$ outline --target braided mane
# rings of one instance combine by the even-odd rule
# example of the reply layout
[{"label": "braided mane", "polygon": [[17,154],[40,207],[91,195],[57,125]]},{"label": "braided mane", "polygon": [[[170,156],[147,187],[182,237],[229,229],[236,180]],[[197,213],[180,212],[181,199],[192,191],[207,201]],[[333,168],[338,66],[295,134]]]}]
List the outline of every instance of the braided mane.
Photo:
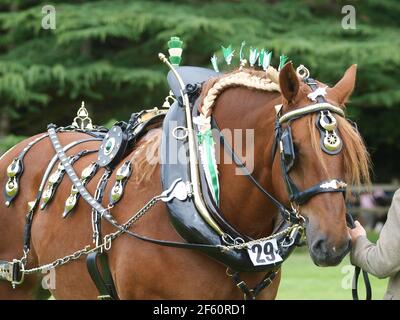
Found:
[{"label": "braided mane", "polygon": [[278,71],[270,66],[265,73],[265,71],[258,71],[249,69],[237,70],[226,75],[207,81],[201,95],[202,98],[199,107],[199,111],[203,116],[208,117],[212,114],[212,109],[219,95],[226,89],[239,86],[265,91],[280,91],[278,80]]}]

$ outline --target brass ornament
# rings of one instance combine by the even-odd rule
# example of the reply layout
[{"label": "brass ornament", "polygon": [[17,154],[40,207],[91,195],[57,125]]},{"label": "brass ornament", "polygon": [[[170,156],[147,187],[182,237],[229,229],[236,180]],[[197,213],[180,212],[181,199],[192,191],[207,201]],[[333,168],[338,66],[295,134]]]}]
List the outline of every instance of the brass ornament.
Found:
[{"label": "brass ornament", "polygon": [[126,161],[117,171],[116,174],[116,180],[110,192],[110,205],[114,205],[122,198],[127,180],[131,176],[132,170],[132,165],[130,161]]},{"label": "brass ornament", "polygon": [[9,207],[13,199],[17,196],[19,189],[19,178],[22,172],[22,162],[20,158],[15,158],[7,168],[6,171],[8,178],[4,188],[4,192],[6,198],[5,205]]},{"label": "brass ornament", "polygon": [[320,124],[322,128],[328,131],[332,131],[336,129],[337,127],[337,122],[336,118],[332,115],[330,111],[326,111],[325,113],[322,111],[321,110]]},{"label": "brass ornament", "polygon": [[83,100],[81,106],[79,109],[77,113],[77,115],[74,119],[72,124],[71,125],[72,127],[83,130],[93,130],[93,126],[91,118],[89,116],[88,110],[86,109]]},{"label": "brass ornament", "polygon": [[17,193],[19,189],[18,183],[17,182],[15,178],[11,178],[7,181],[5,189],[6,193],[9,197],[14,197]]},{"label": "brass ornament", "polygon": [[65,203],[65,207],[63,215],[63,217],[66,217],[70,211],[71,212],[73,210],[77,202],[77,194],[73,194],[71,193],[69,197],[67,199]]},{"label": "brass ornament", "polygon": [[21,164],[21,160],[19,158],[15,158],[12,162],[7,168],[7,176],[10,178],[14,177],[19,173],[20,173],[22,168]]},{"label": "brass ornament", "polygon": [[[77,203],[80,196],[79,191],[75,185],[72,185],[71,188],[70,194],[65,203],[64,211],[63,214],[63,218],[65,218],[75,207]],[[99,165],[95,162],[84,168],[81,174],[81,183],[85,186],[96,173],[99,167]]]},{"label": "brass ornament", "polygon": [[334,131],[330,132],[326,131],[326,133],[323,141],[324,145],[325,148],[330,151],[335,151],[339,149],[341,145],[341,140],[337,134]]},{"label": "brass ornament", "polygon": [[131,174],[131,163],[132,162],[128,161],[118,169],[116,173],[116,179],[118,180],[122,180],[128,178]]},{"label": "brass ornament", "polygon": [[116,181],[116,182],[112,188],[111,191],[111,202],[114,203],[118,202],[122,196],[123,192],[122,181]]},{"label": "brass ornament", "polygon": [[342,141],[337,132],[338,123],[336,119],[329,110],[324,110],[320,112],[318,123],[321,134],[322,140],[322,147],[324,151],[332,155],[336,154],[341,151],[342,145]]},{"label": "brass ornament", "polygon": [[33,212],[34,208],[35,209],[37,202],[37,200],[33,200],[33,201],[28,202],[28,211],[29,213]]},{"label": "brass ornament", "polygon": [[42,201],[43,201],[41,205],[41,209],[43,210],[48,202],[49,202],[52,196],[53,192],[53,188],[52,186],[48,186],[44,191],[42,197]]},{"label": "brass ornament", "polygon": [[39,209],[43,210],[46,206],[52,199],[58,186],[61,182],[64,174],[65,172],[63,165],[59,163],[56,171],[52,173],[48,179],[47,185],[42,195],[42,202]]}]

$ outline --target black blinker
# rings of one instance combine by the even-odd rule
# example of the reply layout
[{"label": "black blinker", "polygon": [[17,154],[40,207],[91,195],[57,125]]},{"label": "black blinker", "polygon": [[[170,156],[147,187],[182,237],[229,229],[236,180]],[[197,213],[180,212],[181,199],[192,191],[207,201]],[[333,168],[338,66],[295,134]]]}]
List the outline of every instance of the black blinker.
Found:
[{"label": "black blinker", "polygon": [[289,125],[283,132],[281,137],[282,147],[282,155],[286,168],[286,170],[288,173],[294,164],[295,158],[295,152],[292,138],[291,129]]}]

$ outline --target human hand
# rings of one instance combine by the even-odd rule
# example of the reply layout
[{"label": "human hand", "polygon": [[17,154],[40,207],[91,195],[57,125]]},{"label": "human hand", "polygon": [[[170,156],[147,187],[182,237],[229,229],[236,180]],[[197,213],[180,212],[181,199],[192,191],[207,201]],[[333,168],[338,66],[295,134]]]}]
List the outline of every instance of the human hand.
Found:
[{"label": "human hand", "polygon": [[366,236],[366,232],[362,225],[356,219],[355,224],[355,228],[353,229],[349,228],[349,232],[352,239],[352,243],[353,242],[359,237],[362,236]]}]

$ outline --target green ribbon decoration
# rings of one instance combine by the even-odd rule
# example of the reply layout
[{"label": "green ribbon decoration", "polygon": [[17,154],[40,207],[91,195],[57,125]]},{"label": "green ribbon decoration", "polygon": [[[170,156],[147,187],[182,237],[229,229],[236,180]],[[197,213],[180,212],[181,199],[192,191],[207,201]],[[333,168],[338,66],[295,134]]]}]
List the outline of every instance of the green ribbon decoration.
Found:
[{"label": "green ribbon decoration", "polygon": [[219,205],[219,184],[217,166],[215,157],[214,152],[214,144],[215,144],[212,133],[211,129],[209,129],[204,132],[200,132],[197,134],[198,140],[199,145],[201,145],[203,154],[203,165],[205,172],[208,184],[212,192],[212,194],[217,205]]},{"label": "green ribbon decoration", "polygon": [[286,63],[288,59],[288,56],[287,56],[283,54],[281,54],[280,57],[280,61],[278,69],[278,71],[280,71]]}]

